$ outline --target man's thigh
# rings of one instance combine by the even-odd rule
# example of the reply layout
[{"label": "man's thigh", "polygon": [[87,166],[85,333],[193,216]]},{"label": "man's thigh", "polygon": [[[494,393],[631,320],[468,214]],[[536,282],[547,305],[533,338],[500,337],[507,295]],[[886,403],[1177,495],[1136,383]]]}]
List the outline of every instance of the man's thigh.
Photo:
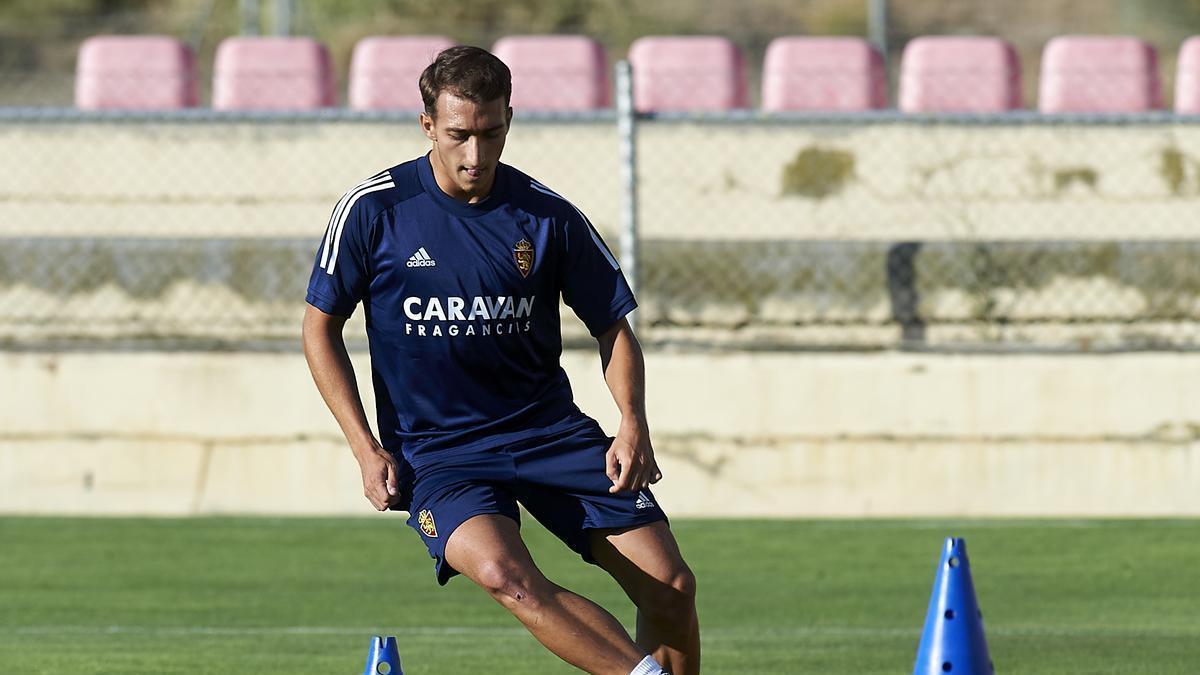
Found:
[{"label": "man's thigh", "polygon": [[594,530],[589,534],[592,553],[597,563],[614,577],[634,602],[639,603],[648,594],[678,585],[682,579],[691,579],[691,572],[683,558],[676,540],[667,522],[660,521],[632,528]]},{"label": "man's thigh", "polygon": [[462,523],[448,539],[445,546],[445,561],[454,569],[481,586],[488,587],[495,585],[494,579],[500,570],[488,568],[503,567],[503,576],[540,576],[529,551],[519,534],[519,524],[512,518],[496,514],[475,515]]}]

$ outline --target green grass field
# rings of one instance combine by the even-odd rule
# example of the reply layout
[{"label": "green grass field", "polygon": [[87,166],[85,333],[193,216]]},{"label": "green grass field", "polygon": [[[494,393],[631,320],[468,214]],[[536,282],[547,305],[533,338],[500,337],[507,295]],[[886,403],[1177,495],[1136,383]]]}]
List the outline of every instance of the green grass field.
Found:
[{"label": "green grass field", "polygon": [[[0,674],[15,675],[42,673],[360,673],[371,634],[397,634],[407,675],[564,673],[572,670],[541,649],[503,610],[461,578],[437,588],[425,550],[397,516],[353,519],[271,519],[257,518],[131,519],[0,518]],[[1200,673],[1200,521],[679,521],[673,527],[698,576],[705,673],[910,673],[942,540],[947,535],[966,536],[993,659],[999,673]],[[534,523],[526,522],[526,538],[549,577],[604,604],[629,626],[634,612],[615,585],[598,569],[582,564]]]}]

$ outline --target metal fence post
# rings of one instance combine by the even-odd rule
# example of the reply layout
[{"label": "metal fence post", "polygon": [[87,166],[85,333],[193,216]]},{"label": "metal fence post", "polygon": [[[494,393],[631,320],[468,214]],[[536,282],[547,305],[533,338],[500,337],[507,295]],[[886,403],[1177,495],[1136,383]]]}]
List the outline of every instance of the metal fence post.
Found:
[{"label": "metal fence post", "polygon": [[868,0],[867,4],[868,20],[868,38],[881,53],[886,67],[888,54],[888,25],[889,21],[887,0]]},{"label": "metal fence post", "polygon": [[893,93],[893,83],[890,76],[888,44],[889,30],[889,9],[888,0],[867,0],[868,22],[868,39],[879,51],[882,58],[885,77],[889,84],[887,88],[887,97],[894,105],[895,101]]},{"label": "metal fence post", "polygon": [[256,36],[261,34],[261,17],[260,8],[258,0],[240,0],[241,28],[241,35],[248,36]]},{"label": "metal fence post", "polygon": [[295,0],[276,0],[274,7],[274,15],[273,19],[274,27],[274,35],[279,36],[286,37],[291,35],[292,18],[294,14],[295,4]]},{"label": "metal fence post", "polygon": [[[639,285],[637,206],[636,137],[636,115],[633,98],[632,69],[628,61],[622,60],[615,65],[616,107],[618,128],[621,199],[621,227],[619,240],[621,263],[628,282],[636,295]],[[635,309],[627,318],[631,326],[637,330],[637,313]]]}]

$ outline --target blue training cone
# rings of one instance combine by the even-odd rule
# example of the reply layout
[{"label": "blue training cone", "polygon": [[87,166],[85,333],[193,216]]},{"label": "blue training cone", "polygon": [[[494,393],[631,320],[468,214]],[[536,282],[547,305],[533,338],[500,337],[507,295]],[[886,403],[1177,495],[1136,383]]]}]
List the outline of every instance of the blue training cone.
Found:
[{"label": "blue training cone", "polygon": [[970,570],[965,540],[961,538],[946,538],[940,559],[914,668],[913,675],[942,675],[946,673],[957,675],[992,675],[994,669],[990,658]]},{"label": "blue training cone", "polygon": [[385,637],[373,636],[363,675],[403,675],[396,637],[392,636]]}]

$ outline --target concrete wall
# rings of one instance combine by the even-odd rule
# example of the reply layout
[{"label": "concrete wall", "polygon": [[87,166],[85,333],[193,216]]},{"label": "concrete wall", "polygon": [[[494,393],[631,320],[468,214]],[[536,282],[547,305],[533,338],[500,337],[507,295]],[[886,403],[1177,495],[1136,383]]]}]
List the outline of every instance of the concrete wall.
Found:
[{"label": "concrete wall", "polygon": [[[329,215],[342,193],[376,172],[428,152],[430,143],[420,132],[415,117],[411,123],[354,122],[160,122],[156,123],[72,122],[7,123],[0,125],[0,230],[0,236],[78,235],[83,236],[308,236],[316,243],[324,232]],[[618,160],[615,124],[515,125],[503,158],[568,195],[607,232],[617,227]]]},{"label": "concrete wall", "polygon": [[[1194,238],[1193,214],[1200,195],[1200,124],[932,124],[915,121],[866,124],[806,124],[761,120],[735,123],[657,122],[639,125],[638,167],[643,235],[650,238],[749,239],[1153,239]],[[0,126],[0,235],[183,236],[319,236],[340,193],[381,169],[424,153],[430,144],[411,122],[325,121],[266,122],[208,121],[203,122],[11,121]],[[574,201],[607,236],[618,228],[620,199],[616,125],[611,122],[537,122],[516,119],[503,157]]]},{"label": "concrete wall", "polygon": [[904,123],[865,125],[806,125],[763,121],[756,124],[657,123],[639,127],[639,187],[643,236],[715,239],[887,239],[952,240],[1071,239],[1076,240],[1194,238],[1193,216],[1200,193],[1200,126],[1176,124],[1104,125],[1030,124],[1001,125]]},{"label": "concrete wall", "polygon": [[[648,367],[649,406],[656,449],[667,478],[656,491],[670,512],[682,516],[1134,515],[1200,515],[1200,354],[1134,354],[1102,356],[965,356],[890,354],[728,354],[651,352]],[[297,354],[165,353],[10,353],[0,355],[5,384],[0,399],[0,513],[368,513],[356,466]],[[613,429],[615,414],[593,353],[569,351],[564,358],[582,407]],[[366,381],[366,356],[355,357],[361,381]]]}]

